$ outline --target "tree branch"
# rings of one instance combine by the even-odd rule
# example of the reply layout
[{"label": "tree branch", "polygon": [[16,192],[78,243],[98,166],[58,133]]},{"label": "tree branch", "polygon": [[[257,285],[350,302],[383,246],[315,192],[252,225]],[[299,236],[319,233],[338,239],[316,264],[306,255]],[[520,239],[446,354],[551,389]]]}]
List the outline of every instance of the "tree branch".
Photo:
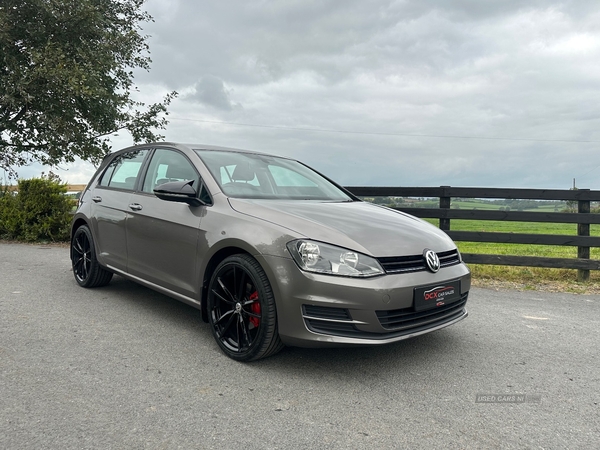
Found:
[{"label": "tree branch", "polygon": [[21,109],[14,117],[8,120],[9,122],[14,123],[18,122],[25,114],[27,111],[27,105],[26,105],[21,108]]}]

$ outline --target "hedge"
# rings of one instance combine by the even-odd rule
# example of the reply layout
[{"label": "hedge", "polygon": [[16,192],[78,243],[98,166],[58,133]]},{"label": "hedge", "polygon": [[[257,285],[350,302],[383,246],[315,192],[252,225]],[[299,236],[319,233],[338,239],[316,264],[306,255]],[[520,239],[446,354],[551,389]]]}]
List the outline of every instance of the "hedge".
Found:
[{"label": "hedge", "polygon": [[55,175],[51,173],[40,177],[24,180],[18,180],[17,191],[10,191],[7,186],[0,186],[0,238],[31,242],[40,241],[68,241],[70,232],[71,212],[74,206],[74,200],[66,195],[68,187]]}]

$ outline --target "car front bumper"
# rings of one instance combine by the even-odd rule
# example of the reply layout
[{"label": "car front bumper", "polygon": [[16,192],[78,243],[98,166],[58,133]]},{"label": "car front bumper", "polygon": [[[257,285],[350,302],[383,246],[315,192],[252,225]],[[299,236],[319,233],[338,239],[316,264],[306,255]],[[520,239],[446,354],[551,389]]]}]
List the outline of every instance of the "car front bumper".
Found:
[{"label": "car front bumper", "polygon": [[[291,259],[277,257],[259,256],[259,261],[267,270],[276,299],[280,337],[286,345],[308,347],[386,344],[434,331],[451,325],[465,318],[467,314],[465,307],[471,283],[470,270],[462,263],[443,268],[437,273],[423,271],[360,279],[310,273],[301,271]],[[414,311],[415,288],[436,286],[449,281],[460,281],[460,298],[449,304],[423,311]]]}]

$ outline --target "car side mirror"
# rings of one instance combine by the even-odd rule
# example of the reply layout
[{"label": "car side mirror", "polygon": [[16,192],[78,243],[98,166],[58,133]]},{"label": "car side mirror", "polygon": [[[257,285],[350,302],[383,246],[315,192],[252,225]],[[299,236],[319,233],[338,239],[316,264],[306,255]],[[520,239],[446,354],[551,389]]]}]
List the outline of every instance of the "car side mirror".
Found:
[{"label": "car side mirror", "polygon": [[153,191],[158,198],[166,201],[186,203],[192,206],[198,206],[206,204],[197,197],[197,193],[193,186],[194,180],[187,180],[185,181],[177,181],[164,183],[155,187]]}]

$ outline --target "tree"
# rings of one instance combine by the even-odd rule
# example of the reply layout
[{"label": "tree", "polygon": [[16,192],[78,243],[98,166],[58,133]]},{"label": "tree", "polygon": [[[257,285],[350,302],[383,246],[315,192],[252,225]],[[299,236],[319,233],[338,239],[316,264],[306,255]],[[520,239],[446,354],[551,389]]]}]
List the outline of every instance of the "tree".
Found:
[{"label": "tree", "polygon": [[[578,209],[578,201],[576,200],[569,200],[565,202],[566,207],[565,208],[565,212],[574,213],[576,213]],[[573,191],[574,191],[578,190],[578,188],[574,186],[568,190]]]},{"label": "tree", "polygon": [[110,151],[109,136],[120,130],[128,130],[136,143],[162,139],[151,130],[166,127],[167,106],[178,93],[173,92],[165,96],[162,102],[148,105],[132,99],[133,83],[133,70],[137,68],[148,70],[151,61],[148,52],[147,36],[140,35],[141,23],[152,20],[151,16],[141,8],[145,0],[3,0],[0,4],[0,167],[14,177],[16,168],[35,161],[52,166],[74,161],[76,157],[96,163]]},{"label": "tree", "polygon": [[373,199],[373,203],[381,205],[388,204],[390,200],[388,197],[376,197]]}]

